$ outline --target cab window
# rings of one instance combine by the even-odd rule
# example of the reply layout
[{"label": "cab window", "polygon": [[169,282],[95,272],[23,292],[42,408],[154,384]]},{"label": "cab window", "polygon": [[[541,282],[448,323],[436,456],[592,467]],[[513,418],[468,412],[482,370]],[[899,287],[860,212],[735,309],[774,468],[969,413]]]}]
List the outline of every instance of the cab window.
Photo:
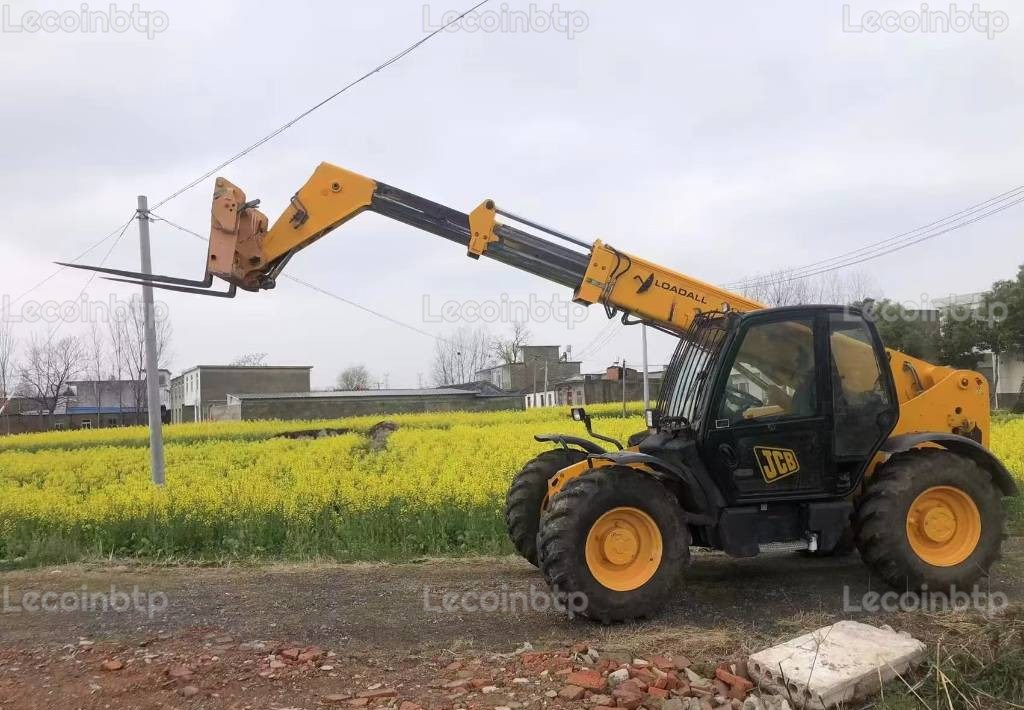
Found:
[{"label": "cab window", "polygon": [[716,426],[731,426],[747,421],[760,421],[815,416],[818,412],[813,327],[813,321],[809,318],[794,319],[756,324],[747,329],[729,371],[729,376],[720,395]]},{"label": "cab window", "polygon": [[862,317],[853,314],[837,313],[831,315],[829,339],[831,355],[833,405],[835,417],[835,453],[837,457],[864,458],[872,452],[880,437],[888,431],[880,421],[880,417],[894,406],[884,385],[883,374],[871,333]]}]

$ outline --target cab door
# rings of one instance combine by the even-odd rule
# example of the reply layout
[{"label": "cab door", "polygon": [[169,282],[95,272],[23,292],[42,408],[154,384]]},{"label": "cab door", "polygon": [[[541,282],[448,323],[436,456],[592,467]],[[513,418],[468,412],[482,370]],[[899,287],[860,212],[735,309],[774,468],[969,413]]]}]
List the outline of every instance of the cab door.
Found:
[{"label": "cab door", "polygon": [[731,504],[800,497],[834,495],[836,488],[836,472],[832,452],[833,442],[826,314],[819,309],[786,309],[746,315],[719,368],[704,428],[703,451],[705,462]]}]

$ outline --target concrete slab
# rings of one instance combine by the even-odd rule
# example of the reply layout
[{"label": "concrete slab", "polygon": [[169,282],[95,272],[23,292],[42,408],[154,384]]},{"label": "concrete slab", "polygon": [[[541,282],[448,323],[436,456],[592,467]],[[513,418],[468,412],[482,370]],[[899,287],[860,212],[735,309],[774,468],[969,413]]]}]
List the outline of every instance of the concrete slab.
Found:
[{"label": "concrete slab", "polygon": [[905,634],[852,621],[841,621],[754,654],[748,660],[748,671],[752,680],[766,690],[790,699],[797,707],[815,709],[828,708],[860,699],[877,692],[881,684],[893,679],[924,659],[927,653],[925,644]]}]

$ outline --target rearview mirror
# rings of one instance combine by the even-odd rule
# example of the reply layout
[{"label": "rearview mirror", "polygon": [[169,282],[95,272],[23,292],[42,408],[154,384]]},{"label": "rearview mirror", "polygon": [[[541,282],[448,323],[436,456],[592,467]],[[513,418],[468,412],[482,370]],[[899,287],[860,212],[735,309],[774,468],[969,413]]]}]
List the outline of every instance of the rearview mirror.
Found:
[{"label": "rearview mirror", "polygon": [[571,416],[574,421],[583,423],[588,434],[595,438],[615,445],[620,450],[624,449],[622,444],[616,439],[598,434],[593,431],[591,418],[583,407],[573,407],[571,410]]}]

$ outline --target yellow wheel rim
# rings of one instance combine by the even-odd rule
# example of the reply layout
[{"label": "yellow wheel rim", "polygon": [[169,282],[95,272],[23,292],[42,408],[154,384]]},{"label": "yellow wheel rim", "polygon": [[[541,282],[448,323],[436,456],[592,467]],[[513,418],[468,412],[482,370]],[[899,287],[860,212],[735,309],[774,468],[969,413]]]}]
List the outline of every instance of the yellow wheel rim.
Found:
[{"label": "yellow wheel rim", "polygon": [[663,541],[659,527],[646,512],[632,507],[619,507],[605,512],[592,526],[586,539],[586,561],[591,574],[600,584],[614,591],[629,591],[639,588],[652,578],[660,566],[663,549]]},{"label": "yellow wheel rim", "polygon": [[957,488],[948,486],[937,486],[925,490],[914,500],[908,512],[906,524],[908,538],[913,551],[926,563],[940,567],[949,567],[962,563],[973,553],[981,537],[981,516],[972,498],[965,492]]}]

